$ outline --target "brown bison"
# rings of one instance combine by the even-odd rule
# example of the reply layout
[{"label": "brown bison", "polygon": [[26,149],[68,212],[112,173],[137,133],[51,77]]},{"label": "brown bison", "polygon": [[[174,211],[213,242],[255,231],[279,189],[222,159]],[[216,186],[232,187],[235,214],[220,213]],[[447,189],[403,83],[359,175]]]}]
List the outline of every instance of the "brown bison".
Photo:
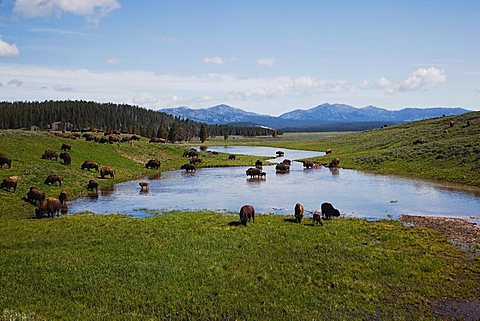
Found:
[{"label": "brown bison", "polygon": [[255,165],[256,168],[262,169],[263,164],[262,161],[258,160],[256,160]]},{"label": "brown bison", "polygon": [[145,167],[148,169],[159,169],[159,168],[161,164],[161,162],[157,160],[153,159],[149,160],[145,165]]},{"label": "brown bison", "polygon": [[191,163],[189,164],[195,164],[193,165],[197,164],[200,164],[202,162],[200,158],[196,157],[192,157],[194,158],[191,158],[189,162]]},{"label": "brown bison", "polygon": [[300,223],[301,223],[302,219],[304,215],[304,208],[303,204],[299,203],[296,203],[294,210],[295,210],[295,222]]},{"label": "brown bison", "polygon": [[289,173],[290,167],[288,164],[280,163],[276,165],[276,172],[279,173]]},{"label": "brown bison", "polygon": [[329,168],[334,168],[338,167],[339,163],[340,165],[340,160],[337,156],[337,158],[332,159],[328,165]]},{"label": "brown bison", "polygon": [[103,180],[105,177],[105,176],[109,175],[111,179],[114,179],[114,170],[112,168],[105,166],[100,168],[100,175]]},{"label": "brown bison", "polygon": [[98,182],[96,180],[92,179],[90,180],[89,181],[89,182],[87,186],[87,190],[89,191],[93,191],[94,188],[97,193],[98,191]]},{"label": "brown bison", "polygon": [[0,168],[2,168],[5,164],[9,167],[7,168],[11,168],[11,162],[12,162],[11,158],[5,155],[1,154],[0,155]]},{"label": "brown bison", "polygon": [[162,144],[166,143],[166,140],[162,138],[154,137],[152,137],[149,142],[152,143],[162,143]]},{"label": "brown bison", "polygon": [[284,156],[284,152],[282,151],[277,151],[276,153],[276,157],[283,157]]},{"label": "brown bison", "polygon": [[246,171],[246,175],[252,177],[250,178],[257,177],[261,177],[261,173],[262,173],[261,169],[255,168],[248,168]]},{"label": "brown bison", "polygon": [[0,185],[0,189],[4,189],[9,191],[10,192],[13,187],[13,192],[16,192],[17,185],[18,181],[14,179],[8,178],[9,179],[4,179],[2,183]]},{"label": "brown bison", "polygon": [[99,169],[99,165],[96,163],[92,161],[84,161],[81,166],[81,167],[82,170],[86,169],[90,170],[91,169],[95,169],[97,172]]},{"label": "brown bison", "polygon": [[182,165],[180,169],[183,170],[185,170],[187,172],[195,172],[196,170],[195,166],[191,164],[186,164]]},{"label": "brown bison", "polygon": [[326,149],[325,151],[325,155],[326,153],[327,155],[332,153],[332,149]]},{"label": "brown bison", "polygon": [[285,159],[281,162],[290,166],[291,164],[291,160],[287,159]]},{"label": "brown bison", "polygon": [[27,192],[26,200],[31,203],[33,204],[40,203],[45,199],[45,193],[41,192],[41,190],[36,187],[31,187],[29,191],[30,192]]},{"label": "brown bison", "polygon": [[95,140],[95,136],[92,134],[88,134],[85,136],[85,140],[88,141],[93,141]]},{"label": "brown bison", "polygon": [[254,222],[254,217],[255,211],[253,206],[249,205],[244,205],[240,210],[239,216],[240,214],[240,220],[245,227],[247,224],[247,219],[249,223],[251,219],[253,224]]},{"label": "brown bison", "polygon": [[54,175],[48,175],[44,182],[45,184],[49,185],[53,185],[58,182],[59,186],[63,185],[62,184],[62,180],[60,176],[56,175],[52,174]]},{"label": "brown bison", "polygon": [[60,149],[64,151],[71,151],[71,145],[69,144],[63,143]]},{"label": "brown bison", "polygon": [[68,209],[66,205],[61,203],[59,199],[51,197],[49,197],[42,201],[39,206],[35,209],[35,213],[37,217],[41,217],[45,214],[47,214],[47,216],[51,216],[53,218],[56,213],[58,217],[59,213],[65,213],[69,210]]},{"label": "brown bison", "polygon": [[150,183],[148,182],[139,182],[139,186],[141,187],[141,191],[148,190],[149,190],[149,187]]},{"label": "brown bison", "polygon": [[41,159],[47,159],[52,160],[52,159],[56,160],[58,159],[58,155],[55,151],[47,150],[46,150],[42,156]]},{"label": "brown bison", "polygon": [[306,169],[310,169],[314,167],[314,162],[309,160],[305,160],[307,161],[302,161],[303,165]]},{"label": "brown bison", "polygon": [[332,217],[339,217],[340,215],[340,214],[339,210],[334,208],[332,204],[326,202],[321,204],[321,210],[322,214],[326,219],[330,219]]},{"label": "brown bison", "polygon": [[134,135],[132,135],[131,138],[131,140],[139,141],[140,140],[140,136]]},{"label": "brown bison", "polygon": [[58,199],[59,199],[61,204],[65,204],[67,199],[67,195],[66,191],[62,190],[59,195]]},{"label": "brown bison", "polygon": [[106,137],[102,137],[97,140],[99,141],[95,140],[99,143],[102,144],[108,143],[110,142],[108,138]]},{"label": "brown bison", "polygon": [[236,159],[236,155],[230,154],[228,158],[228,160],[235,160]]},{"label": "brown bison", "polygon": [[59,158],[64,161],[64,164],[67,165],[71,164],[71,157],[68,152],[62,152],[64,153],[60,153]]},{"label": "brown bison", "polygon": [[450,128],[451,127],[454,127],[455,123],[452,119],[449,123]]},{"label": "brown bison", "polygon": [[316,225],[317,225],[317,224],[322,226],[324,225],[323,221],[321,217],[321,212],[317,211],[316,210],[313,214],[313,224]]},{"label": "brown bison", "polygon": [[190,157],[188,158],[198,157],[199,155],[199,153],[194,149],[188,149],[190,150],[185,150],[183,154],[183,157]]}]

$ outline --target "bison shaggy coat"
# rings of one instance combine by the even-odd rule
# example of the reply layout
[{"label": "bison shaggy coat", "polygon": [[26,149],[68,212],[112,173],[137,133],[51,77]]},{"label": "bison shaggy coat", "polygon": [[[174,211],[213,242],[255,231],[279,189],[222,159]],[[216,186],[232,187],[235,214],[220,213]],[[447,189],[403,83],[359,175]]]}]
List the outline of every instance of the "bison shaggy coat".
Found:
[{"label": "bison shaggy coat", "polygon": [[254,217],[255,211],[253,206],[249,205],[244,205],[240,210],[239,216],[240,214],[240,220],[245,227],[247,224],[247,220],[249,223],[251,219],[253,224],[254,222]]},{"label": "bison shaggy coat", "polygon": [[5,155],[0,154],[0,168],[3,167],[5,164],[9,167],[7,168],[11,168],[11,162],[12,162],[11,158]]},{"label": "bison shaggy coat", "polygon": [[100,169],[100,175],[103,180],[105,177],[105,176],[109,175],[111,179],[114,179],[114,170],[112,168],[108,167],[105,166]]},{"label": "bison shaggy coat", "polygon": [[0,185],[0,189],[4,189],[9,191],[10,192],[13,187],[13,191],[15,192],[17,187],[17,180],[12,179],[8,178],[9,179],[4,179]]},{"label": "bison shaggy coat", "polygon": [[153,159],[149,160],[145,165],[145,167],[148,169],[159,169],[161,164],[161,162],[157,160]]},{"label": "bison shaggy coat", "polygon": [[81,166],[82,171],[83,170],[85,169],[89,170],[93,168],[94,169],[97,171],[99,170],[99,165],[96,163],[92,161],[84,161]]},{"label": "bison shaggy coat", "polygon": [[31,187],[26,197],[27,201],[33,204],[40,203],[45,199],[45,193],[41,192],[41,190],[36,187]]},{"label": "bison shaggy coat", "polygon": [[330,219],[332,217],[339,217],[340,215],[340,214],[339,210],[334,208],[332,204],[326,202],[321,204],[321,210],[322,214],[326,219]]},{"label": "bison shaggy coat", "polygon": [[300,223],[301,223],[302,219],[304,215],[304,208],[303,204],[299,203],[296,203],[294,210],[295,210],[295,222]]},{"label": "bison shaggy coat", "polygon": [[60,176],[56,175],[52,174],[54,175],[48,175],[44,182],[48,185],[53,185],[58,182],[59,186],[63,185],[62,184],[62,180]]},{"label": "bison shaggy coat", "polygon": [[59,212],[66,213],[68,209],[67,209],[66,205],[62,204],[61,203],[59,199],[50,197],[42,201],[39,206],[35,209],[35,213],[37,217],[41,217],[45,214],[47,214],[47,216],[51,216],[53,218],[55,214],[59,215],[61,213]]}]

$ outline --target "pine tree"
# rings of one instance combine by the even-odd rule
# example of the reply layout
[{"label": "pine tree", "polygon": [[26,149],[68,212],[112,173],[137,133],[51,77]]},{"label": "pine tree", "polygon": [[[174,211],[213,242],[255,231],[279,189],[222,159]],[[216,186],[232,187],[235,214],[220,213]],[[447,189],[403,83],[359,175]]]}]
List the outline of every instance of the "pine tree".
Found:
[{"label": "pine tree", "polygon": [[200,128],[200,130],[199,137],[202,143],[207,139],[208,135],[208,130],[205,124],[202,124]]}]

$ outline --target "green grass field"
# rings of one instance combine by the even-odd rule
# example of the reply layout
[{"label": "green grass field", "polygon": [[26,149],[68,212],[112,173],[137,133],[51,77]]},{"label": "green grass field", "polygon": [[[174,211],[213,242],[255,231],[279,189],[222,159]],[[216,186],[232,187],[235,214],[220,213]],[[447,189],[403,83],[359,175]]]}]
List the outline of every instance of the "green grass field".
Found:
[{"label": "green grass field", "polygon": [[[102,186],[158,173],[144,168],[145,161],[155,157],[162,162],[161,170],[178,169],[186,160],[182,156],[185,146],[176,144],[154,145],[143,139],[132,144],[108,145],[56,137],[50,134],[3,130],[0,134],[0,152],[13,158],[12,168],[0,168],[0,178],[16,175],[22,177],[16,193],[0,190],[0,320],[111,320],[168,319],[177,320],[433,320],[440,318],[434,311],[440,300],[450,299],[465,302],[480,298],[480,254],[456,248],[443,236],[429,229],[409,228],[396,221],[369,222],[357,219],[337,219],[329,221],[322,227],[313,227],[309,218],[296,225],[283,216],[261,215],[246,227],[238,225],[238,215],[224,215],[208,212],[175,212],[143,219],[135,219],[119,215],[73,215],[56,218],[29,219],[35,207],[22,200],[30,186],[38,186],[50,196],[56,196],[64,188],[71,198],[85,193],[88,180],[96,177]],[[321,158],[322,163],[333,157],[340,157],[342,166],[478,185],[479,112],[455,118],[457,125],[444,136],[443,131],[451,118],[444,118],[353,134],[320,133],[292,134],[254,141],[238,138],[227,143],[273,146],[316,150],[333,149],[333,155]],[[40,160],[40,156],[47,148],[58,151],[62,143],[72,143],[72,166],[66,166],[57,161]],[[258,157],[239,157],[234,161],[227,160],[228,155],[212,155],[204,153],[202,166],[252,165]],[[86,159],[115,168],[116,179],[98,179],[98,173],[82,171],[79,166]],[[52,172],[65,178],[63,187],[48,187],[42,181]],[[424,135],[428,143],[416,146],[411,142]],[[205,144],[224,144],[220,139]],[[461,126],[467,120],[471,121],[471,127]]]}]

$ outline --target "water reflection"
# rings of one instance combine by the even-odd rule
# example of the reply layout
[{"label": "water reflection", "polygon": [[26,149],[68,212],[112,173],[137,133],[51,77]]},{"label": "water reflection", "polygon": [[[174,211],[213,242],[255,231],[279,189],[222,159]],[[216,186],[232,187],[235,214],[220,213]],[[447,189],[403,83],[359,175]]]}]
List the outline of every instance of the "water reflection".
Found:
[{"label": "water reflection", "polygon": [[[440,185],[422,181],[366,173],[345,169],[329,169],[325,168],[304,170],[302,163],[293,161],[289,174],[276,175],[274,166],[264,166],[263,171],[267,172],[266,179],[248,179],[245,174],[247,167],[201,168],[195,173],[186,173],[182,171],[163,172],[160,178],[137,180],[119,184],[109,189],[102,189],[99,197],[94,201],[88,197],[75,200],[69,204],[70,213],[89,211],[97,213],[123,213],[141,217],[151,215],[143,209],[166,210],[187,210],[206,209],[237,212],[243,204],[252,204],[258,213],[271,213],[292,215],[295,203],[300,202],[304,204],[307,214],[319,209],[321,203],[330,202],[344,214],[360,217],[377,218],[397,217],[402,214],[450,215],[467,217],[480,214],[480,198],[473,194],[450,190]],[[150,182],[149,193],[138,193],[140,181]],[[284,149],[286,158],[299,159],[288,154],[288,150]]]}]

